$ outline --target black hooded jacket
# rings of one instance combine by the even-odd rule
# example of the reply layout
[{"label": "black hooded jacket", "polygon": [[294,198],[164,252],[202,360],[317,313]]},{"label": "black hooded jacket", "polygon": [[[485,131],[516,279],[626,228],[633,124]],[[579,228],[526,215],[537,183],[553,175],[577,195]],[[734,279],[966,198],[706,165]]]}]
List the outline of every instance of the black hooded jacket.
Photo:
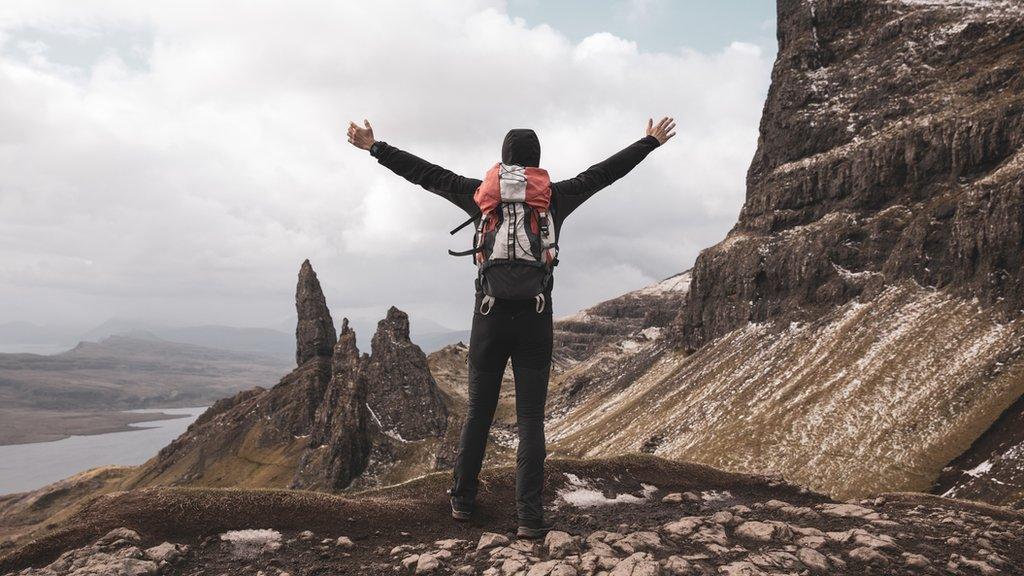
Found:
[{"label": "black hooded jacket", "polygon": [[[652,151],[659,146],[658,140],[652,136],[645,136],[607,159],[590,167],[575,177],[551,183],[552,194],[550,211],[555,225],[556,237],[561,245],[561,225],[568,216],[585,201],[599,191],[626,175]],[[413,183],[452,202],[471,216],[479,214],[479,210],[472,197],[481,183],[481,179],[464,177],[383,142],[377,142],[370,153],[384,166]],[[502,148],[502,163],[539,167],[541,150],[539,140],[532,129],[513,129],[506,135]]]}]

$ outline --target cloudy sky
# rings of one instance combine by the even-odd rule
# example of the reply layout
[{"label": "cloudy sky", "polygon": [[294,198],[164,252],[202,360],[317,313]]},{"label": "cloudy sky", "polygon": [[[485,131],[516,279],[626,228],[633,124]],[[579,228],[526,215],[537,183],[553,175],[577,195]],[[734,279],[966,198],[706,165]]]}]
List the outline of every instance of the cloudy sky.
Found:
[{"label": "cloudy sky", "polygon": [[625,179],[604,190],[566,221],[555,291],[556,314],[565,314],[689,268],[700,249],[720,240],[737,216],[775,52],[773,0],[564,0],[479,0],[284,2],[5,0],[0,6],[0,320],[88,326],[116,316],[176,325],[213,324],[291,328],[295,275],[304,257],[314,262],[334,314],[368,322],[394,303],[417,318],[463,329],[470,323],[473,266],[446,254],[447,248],[465,249],[470,233],[451,239],[446,232],[463,219],[458,209],[395,176],[344,140],[347,120],[371,119],[377,137],[465,175],[478,176],[497,159],[503,134],[511,127],[534,127],[542,140],[544,165],[556,179],[570,177],[641,137],[648,116],[672,115],[680,133]]}]

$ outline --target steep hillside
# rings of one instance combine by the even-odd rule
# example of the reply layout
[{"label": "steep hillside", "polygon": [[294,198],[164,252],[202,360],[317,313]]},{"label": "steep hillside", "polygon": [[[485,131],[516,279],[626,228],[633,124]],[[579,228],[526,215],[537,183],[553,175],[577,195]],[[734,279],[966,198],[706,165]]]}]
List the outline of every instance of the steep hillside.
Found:
[{"label": "steep hillside", "polygon": [[888,490],[928,490],[949,462],[975,445],[959,467],[973,472],[971,485],[950,492],[1003,504],[1020,504],[1022,466],[1012,414],[998,418],[1024,394],[1024,34],[1024,6],[1017,2],[929,0],[871,2],[782,0],[779,4],[779,54],[762,122],[759,146],[748,175],[747,199],[737,224],[724,241],[702,253],[691,272],[692,279],[679,315],[653,338],[606,341],[558,379],[552,397],[557,411],[548,433],[559,453],[589,457],[640,450],[742,471],[773,473],[843,498]]}]

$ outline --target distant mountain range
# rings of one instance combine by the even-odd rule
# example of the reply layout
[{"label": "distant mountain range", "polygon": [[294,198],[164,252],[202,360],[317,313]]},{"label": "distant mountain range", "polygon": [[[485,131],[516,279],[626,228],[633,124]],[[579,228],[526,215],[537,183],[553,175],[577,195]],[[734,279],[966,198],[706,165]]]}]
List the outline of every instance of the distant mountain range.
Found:
[{"label": "distant mountain range", "polygon": [[[279,329],[260,327],[240,327],[221,325],[202,325],[178,327],[140,320],[112,318],[92,328],[84,329],[72,326],[60,327],[21,321],[0,323],[0,354],[11,353],[55,354],[71,349],[80,342],[97,342],[114,335],[146,339],[156,338],[165,341],[230,351],[256,353],[288,361],[294,357],[294,334]],[[455,330],[429,320],[419,319],[412,328],[411,338],[426,351],[430,352],[460,341],[468,341],[469,330]],[[368,333],[376,321],[352,322],[358,327],[365,326]]]}]

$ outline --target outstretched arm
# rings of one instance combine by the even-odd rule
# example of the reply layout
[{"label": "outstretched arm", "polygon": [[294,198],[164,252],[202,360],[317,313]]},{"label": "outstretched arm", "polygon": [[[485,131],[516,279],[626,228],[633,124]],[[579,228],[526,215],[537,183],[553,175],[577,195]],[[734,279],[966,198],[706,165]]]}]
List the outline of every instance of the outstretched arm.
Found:
[{"label": "outstretched arm", "polygon": [[656,126],[650,118],[646,130],[646,136],[605,160],[592,166],[575,177],[552,184],[552,193],[558,197],[559,218],[563,221],[567,216],[598,191],[606,187],[627,174],[645,158],[653,150],[675,136],[675,120],[666,116]]},{"label": "outstretched arm", "polygon": [[450,201],[472,216],[479,211],[473,199],[473,194],[480,184],[480,180],[464,177],[383,142],[375,140],[372,128],[368,120],[364,120],[364,127],[360,127],[351,121],[348,130],[348,141],[358,148],[368,151],[379,163],[411,182]]}]

